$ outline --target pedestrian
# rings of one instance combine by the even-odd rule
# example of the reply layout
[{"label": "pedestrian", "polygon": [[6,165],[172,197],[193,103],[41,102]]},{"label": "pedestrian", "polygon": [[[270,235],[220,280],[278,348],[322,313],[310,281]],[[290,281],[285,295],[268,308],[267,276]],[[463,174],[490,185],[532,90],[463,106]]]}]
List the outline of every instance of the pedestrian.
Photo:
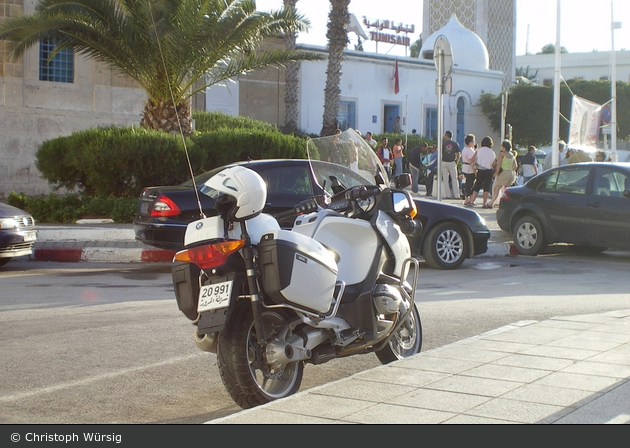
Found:
[{"label": "pedestrian", "polygon": [[464,206],[472,206],[476,205],[469,199],[471,199],[474,182],[476,175],[476,170],[472,167],[476,156],[476,146],[475,142],[476,138],[473,134],[466,135],[464,140],[465,146],[462,152],[462,173],[465,179],[464,190]]},{"label": "pedestrian", "polygon": [[419,180],[423,179],[426,172],[426,168],[422,163],[422,153],[426,153],[428,146],[427,142],[422,142],[420,145],[412,149],[409,155],[409,166],[412,176],[412,183],[411,188],[413,193],[418,193],[419,189],[418,184],[419,184]]},{"label": "pedestrian", "polygon": [[394,170],[393,177],[397,176],[403,173],[403,158],[404,156],[403,151],[404,147],[402,143],[402,139],[397,139],[394,146],[393,145],[392,150],[394,165]]},{"label": "pedestrian", "polygon": [[473,192],[469,201],[473,205],[480,191],[483,190],[483,208],[491,208],[487,203],[489,194],[491,190],[494,170],[496,163],[496,155],[493,149],[493,141],[491,137],[484,137],[481,142],[478,150],[477,151],[473,167],[476,171],[476,178],[473,187]]},{"label": "pedestrian", "polygon": [[456,199],[460,198],[457,164],[461,155],[461,149],[458,143],[452,139],[452,131],[446,131],[445,133],[443,145],[441,170],[442,186],[446,199]]},{"label": "pedestrian", "polygon": [[534,145],[528,147],[528,152],[524,156],[521,161],[521,174],[523,179],[522,184],[526,183],[530,179],[538,174],[538,162],[535,156],[537,149]]},{"label": "pedestrian", "polygon": [[492,199],[488,208],[492,208],[500,196],[500,194],[504,189],[513,185],[516,177],[515,173],[518,166],[516,160],[516,159],[511,151],[511,142],[504,140],[501,145],[501,151],[498,156],[494,174],[495,178],[492,193]]},{"label": "pedestrian", "polygon": [[372,149],[376,149],[376,148],[378,144],[372,137],[373,136],[372,132],[368,131],[369,132],[366,132],[365,140]]},{"label": "pedestrian", "polygon": [[433,196],[433,187],[437,172],[437,149],[435,145],[433,145],[428,148],[427,154],[423,160],[423,164],[426,168],[426,172],[424,180],[424,184],[426,188],[426,196]]},{"label": "pedestrian", "polygon": [[601,150],[598,150],[595,155],[595,161],[598,162],[605,162],[606,158],[606,154],[605,151]]},{"label": "pedestrian", "polygon": [[377,151],[377,156],[381,162],[388,176],[388,180],[392,177],[391,174],[390,164],[393,159],[392,151],[388,148],[388,139],[384,136],[381,141],[381,144]]},{"label": "pedestrian", "polygon": [[398,116],[397,116],[393,124],[393,132],[394,134],[398,134],[402,133],[400,119],[402,117]]},{"label": "pedestrian", "polygon": [[[566,147],[566,143],[561,139],[558,144],[557,150],[559,151],[558,158],[559,156],[559,166],[566,164],[566,159],[564,156],[564,152]],[[549,170],[552,166],[553,150],[550,150],[547,154],[545,158],[543,167],[543,171]]]}]

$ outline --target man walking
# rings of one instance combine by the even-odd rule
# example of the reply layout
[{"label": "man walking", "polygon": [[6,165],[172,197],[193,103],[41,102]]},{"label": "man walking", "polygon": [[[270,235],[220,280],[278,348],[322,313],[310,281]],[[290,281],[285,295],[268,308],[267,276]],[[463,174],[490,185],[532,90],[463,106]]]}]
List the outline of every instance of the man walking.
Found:
[{"label": "man walking", "polygon": [[460,192],[458,180],[457,164],[461,155],[461,149],[458,143],[452,139],[452,131],[446,131],[443,145],[441,171],[442,185],[443,191],[446,199],[460,199]]},{"label": "man walking", "polygon": [[533,177],[538,174],[538,164],[537,160],[535,156],[536,150],[536,146],[529,146],[527,154],[523,157],[521,161],[521,165],[523,180],[523,184]]},{"label": "man walking", "polygon": [[388,146],[388,139],[385,137],[381,139],[381,144],[377,151],[377,156],[381,162],[387,174],[388,178],[391,178],[391,171],[390,167],[393,156],[392,152]]}]

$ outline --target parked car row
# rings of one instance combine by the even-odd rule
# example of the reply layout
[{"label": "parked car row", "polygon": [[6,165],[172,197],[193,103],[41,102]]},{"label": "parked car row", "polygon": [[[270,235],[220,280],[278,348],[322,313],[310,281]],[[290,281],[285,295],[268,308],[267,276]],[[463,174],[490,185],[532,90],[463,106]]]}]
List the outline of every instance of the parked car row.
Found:
[{"label": "parked car row", "polygon": [[[417,219],[423,224],[422,233],[409,239],[413,256],[422,257],[430,267],[438,269],[453,269],[459,267],[468,258],[486,252],[490,232],[481,217],[473,210],[433,201],[415,198],[418,211]],[[334,183],[339,182],[345,187],[375,183],[347,168],[333,163],[312,161],[313,171],[308,160],[284,159],[280,160],[263,160],[238,163],[257,172],[265,180],[268,191],[267,204],[263,212],[271,214],[287,211],[305,199],[327,193],[332,195]],[[191,180],[177,186],[151,187],[144,189],[139,201],[138,213],[133,223],[136,239],[145,244],[163,249],[178,250],[183,248],[184,233],[189,222],[199,219],[199,203],[207,217],[215,214],[213,200],[204,194],[196,194]],[[215,169],[196,177],[194,184],[199,189],[207,179],[232,164]],[[293,217],[279,221],[282,227],[289,228],[293,225]]]},{"label": "parked car row", "polygon": [[500,228],[513,234],[515,246],[521,255],[537,255],[544,251],[548,244],[559,243],[570,243],[589,251],[603,251],[609,248],[630,249],[630,163],[606,163],[589,162],[562,166],[550,169],[533,178],[522,186],[507,188],[500,200],[500,205],[496,215]]}]

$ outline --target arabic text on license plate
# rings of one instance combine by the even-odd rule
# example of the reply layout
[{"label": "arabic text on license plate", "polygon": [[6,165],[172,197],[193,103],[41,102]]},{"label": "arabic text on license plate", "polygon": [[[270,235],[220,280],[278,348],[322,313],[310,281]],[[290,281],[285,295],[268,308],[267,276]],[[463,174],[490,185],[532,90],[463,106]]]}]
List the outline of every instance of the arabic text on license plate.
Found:
[{"label": "arabic text on license plate", "polygon": [[24,241],[26,242],[35,241],[36,239],[37,233],[33,231],[34,232],[27,232],[24,236]]},{"label": "arabic text on license plate", "polygon": [[202,286],[200,290],[198,306],[198,312],[202,312],[217,309],[229,307],[232,285],[233,281],[219,283],[210,285]]}]

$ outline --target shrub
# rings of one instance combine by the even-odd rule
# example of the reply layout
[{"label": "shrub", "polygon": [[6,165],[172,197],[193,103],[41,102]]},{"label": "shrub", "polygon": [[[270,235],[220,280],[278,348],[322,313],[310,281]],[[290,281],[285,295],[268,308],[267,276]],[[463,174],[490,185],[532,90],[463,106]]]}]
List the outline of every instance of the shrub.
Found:
[{"label": "shrub", "polygon": [[[36,166],[46,179],[57,188],[64,187],[71,191],[76,190],[90,196],[137,197],[146,185],[170,185],[179,183],[190,177],[184,143],[180,136],[138,127],[109,127],[85,130],[65,137],[60,137],[44,142],[36,153]],[[185,142],[194,171],[204,164],[205,154],[196,150],[191,140],[186,138]]]},{"label": "shrub", "polygon": [[248,117],[236,116],[232,116],[219,112],[212,112],[196,111],[192,114],[195,121],[196,131],[199,133],[203,133],[215,131],[222,129],[250,129],[264,131],[278,131],[274,125],[253,119]]},{"label": "shrub", "polygon": [[7,202],[30,213],[38,223],[73,223],[82,218],[109,218],[118,223],[131,223],[137,212],[138,200],[134,198],[96,197],[91,198],[76,194],[71,194],[63,196],[52,194],[33,197],[28,197],[21,193],[11,192]]},{"label": "shrub", "polygon": [[280,158],[306,158],[306,140],[290,135],[286,135],[276,131],[249,129],[221,129],[216,131],[200,134],[193,137],[194,145],[197,150],[206,154],[206,163],[203,170],[207,170],[237,161]]}]

